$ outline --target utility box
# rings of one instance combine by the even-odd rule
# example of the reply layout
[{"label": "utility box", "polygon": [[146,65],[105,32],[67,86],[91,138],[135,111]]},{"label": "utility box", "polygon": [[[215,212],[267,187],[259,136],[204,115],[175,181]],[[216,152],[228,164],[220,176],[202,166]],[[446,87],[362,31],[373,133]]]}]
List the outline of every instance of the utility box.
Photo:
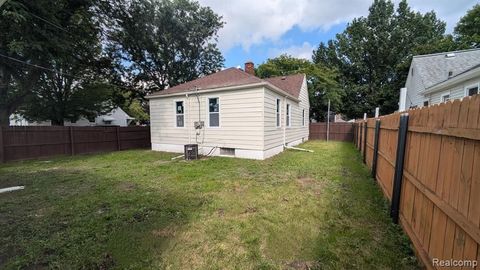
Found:
[{"label": "utility box", "polygon": [[194,160],[198,159],[198,144],[186,144],[188,145],[184,145],[184,152],[185,160]]}]

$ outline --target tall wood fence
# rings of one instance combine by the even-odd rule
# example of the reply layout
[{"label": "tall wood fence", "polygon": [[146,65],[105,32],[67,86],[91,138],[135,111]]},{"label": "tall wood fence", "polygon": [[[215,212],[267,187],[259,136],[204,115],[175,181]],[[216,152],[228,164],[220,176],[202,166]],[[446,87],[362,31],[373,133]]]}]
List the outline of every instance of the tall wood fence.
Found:
[{"label": "tall wood fence", "polygon": [[[338,141],[346,141],[351,142],[353,138],[353,123],[349,123],[341,122],[343,123],[334,122],[330,123],[329,132],[329,140]],[[327,138],[327,123],[323,122],[317,123],[310,123],[309,130],[309,139],[313,139],[326,140]]]},{"label": "tall wood fence", "polygon": [[59,155],[72,155],[88,153],[114,151],[150,147],[150,127],[64,127],[44,126],[40,127],[28,126],[26,127],[0,127],[0,162],[29,159]]},{"label": "tall wood fence", "polygon": [[372,173],[385,195],[391,201],[391,215],[394,221],[398,221],[412,241],[418,256],[428,269],[438,269],[440,265],[435,260],[480,260],[480,94],[470,98],[412,110],[404,114],[397,113],[375,119],[356,122],[354,126],[354,143],[361,152],[368,167],[372,169]]}]

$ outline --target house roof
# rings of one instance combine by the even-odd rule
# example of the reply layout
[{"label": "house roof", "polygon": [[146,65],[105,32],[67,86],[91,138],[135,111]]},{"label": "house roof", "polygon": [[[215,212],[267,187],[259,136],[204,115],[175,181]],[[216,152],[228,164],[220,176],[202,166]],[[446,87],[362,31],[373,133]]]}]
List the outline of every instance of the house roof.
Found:
[{"label": "house roof", "polygon": [[150,97],[155,97],[181,93],[197,90],[199,91],[220,88],[247,85],[261,83],[265,83],[274,86],[298,99],[304,76],[305,75],[301,74],[261,79],[242,70],[237,68],[230,68],[223,70],[176,86],[151,94]]},{"label": "house roof", "polygon": [[427,89],[437,84],[444,82],[477,66],[480,64],[480,49],[472,49],[468,50],[456,51],[425,55],[413,56],[412,65],[416,76],[418,74],[421,78],[425,88]]}]

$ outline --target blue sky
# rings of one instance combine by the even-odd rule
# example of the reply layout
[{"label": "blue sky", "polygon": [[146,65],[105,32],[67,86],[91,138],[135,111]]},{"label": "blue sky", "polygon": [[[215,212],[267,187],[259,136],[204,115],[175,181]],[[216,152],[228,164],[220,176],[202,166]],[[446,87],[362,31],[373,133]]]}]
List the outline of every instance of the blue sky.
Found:
[{"label": "blue sky", "polygon": [[[235,1],[219,0],[198,0],[201,5],[211,7],[213,11],[222,16],[225,25],[218,33],[218,44],[226,60],[225,67],[243,66],[245,61],[252,60],[257,66],[267,59],[285,53],[298,57],[310,59],[312,50],[316,48],[321,41],[327,41],[334,37],[336,33],[342,32],[346,26],[353,18],[367,15],[369,7],[374,0],[239,0]],[[447,32],[451,32],[457,21],[472,7],[480,1],[477,0],[409,0],[408,3],[413,10],[423,12],[434,10],[439,18],[447,22]],[[396,4],[400,1],[394,0]]]}]

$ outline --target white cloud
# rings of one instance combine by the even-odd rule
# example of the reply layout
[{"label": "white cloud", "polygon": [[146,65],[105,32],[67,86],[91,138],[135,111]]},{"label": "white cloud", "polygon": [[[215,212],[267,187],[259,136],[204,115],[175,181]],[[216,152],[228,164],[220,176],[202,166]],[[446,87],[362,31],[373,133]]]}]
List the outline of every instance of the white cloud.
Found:
[{"label": "white cloud", "polygon": [[302,45],[298,46],[294,45],[286,48],[273,48],[269,49],[268,53],[268,57],[273,58],[278,56],[282,54],[287,54],[297,58],[301,58],[309,60],[311,60],[312,55],[312,51],[316,48],[313,45],[308,42],[304,42]]},{"label": "white cloud", "polygon": [[[373,1],[369,0],[246,0],[236,1],[214,0],[199,0],[202,5],[209,6],[217,13],[223,16],[226,25],[219,31],[219,46],[224,52],[236,45],[241,45],[247,52],[251,46],[261,44],[265,42],[278,42],[284,34],[295,26],[303,30],[313,30],[317,29],[325,31],[337,24],[351,21],[352,18],[367,15],[369,7]],[[423,12],[434,10],[441,19],[447,21],[447,28],[450,33],[455,24],[462,15],[478,1],[474,0],[414,0],[409,2],[410,6],[419,11]],[[396,4],[400,0],[395,0]]]}]

